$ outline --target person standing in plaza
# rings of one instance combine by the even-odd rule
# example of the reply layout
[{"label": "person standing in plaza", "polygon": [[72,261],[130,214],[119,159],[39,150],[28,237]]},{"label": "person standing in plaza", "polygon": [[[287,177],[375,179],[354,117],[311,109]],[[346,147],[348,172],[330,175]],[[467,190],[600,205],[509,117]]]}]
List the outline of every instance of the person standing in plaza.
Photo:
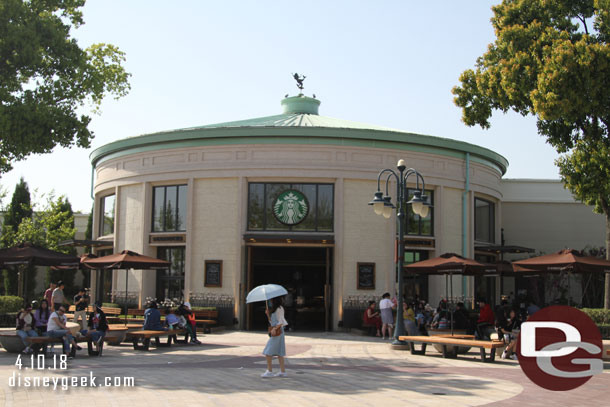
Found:
[{"label": "person standing in plaza", "polygon": [[[269,321],[271,327],[277,327],[278,325],[281,332],[279,336],[270,336],[263,352],[266,358],[267,366],[267,370],[260,376],[264,378],[279,377],[286,377],[285,366],[285,362],[284,358],[286,354],[284,328],[288,324],[284,316],[284,309],[282,306],[282,297],[271,298],[271,307],[267,308],[265,312]],[[277,355],[280,367],[280,372],[274,374],[272,371],[272,357]]]},{"label": "person standing in plaza", "polygon": [[52,296],[52,301],[54,309],[56,312],[58,310],[60,306],[63,306],[66,302],[66,301],[63,290],[65,287],[63,282],[62,281],[58,281],[57,286],[53,291]]},{"label": "person standing in plaza", "polygon": [[50,306],[53,304],[52,299],[53,291],[55,290],[56,286],[57,285],[53,282],[50,282],[49,284],[49,288],[45,290],[44,297],[46,300],[48,305]]},{"label": "person standing in plaza", "polygon": [[[86,293],[86,289],[80,288],[78,294],[74,298],[75,311],[74,313],[73,322],[79,323],[81,327],[81,330],[84,330],[87,322],[87,309],[89,304],[90,298]],[[78,321],[80,317],[80,322]]]},{"label": "person standing in plaza", "polygon": [[393,311],[392,311],[395,306],[390,299],[390,293],[387,292],[383,294],[382,299],[379,306],[381,314],[382,323],[382,327],[381,331],[384,339],[386,339],[386,330],[388,333],[388,339],[392,337],[392,333],[394,321],[393,316]]}]

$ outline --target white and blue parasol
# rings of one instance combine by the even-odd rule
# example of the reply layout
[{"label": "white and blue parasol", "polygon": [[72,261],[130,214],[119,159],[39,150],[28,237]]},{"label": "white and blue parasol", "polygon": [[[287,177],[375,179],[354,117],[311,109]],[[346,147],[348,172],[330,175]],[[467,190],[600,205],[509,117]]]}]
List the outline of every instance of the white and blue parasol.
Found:
[{"label": "white and blue parasol", "polygon": [[285,295],[288,293],[286,289],[283,286],[275,284],[267,284],[265,285],[257,286],[249,292],[246,298],[246,303],[250,303],[264,301]]}]

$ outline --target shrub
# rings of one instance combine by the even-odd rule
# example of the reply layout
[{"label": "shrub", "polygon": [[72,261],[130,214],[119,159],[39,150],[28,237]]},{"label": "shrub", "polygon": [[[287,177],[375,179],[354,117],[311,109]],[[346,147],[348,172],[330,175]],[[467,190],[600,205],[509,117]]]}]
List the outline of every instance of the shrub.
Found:
[{"label": "shrub", "polygon": [[597,325],[610,325],[610,309],[598,308],[583,308],[582,311],[586,313]]},{"label": "shrub", "polygon": [[23,298],[16,296],[0,296],[0,314],[4,314],[13,312],[17,312],[23,307],[24,303]]},{"label": "shrub", "polygon": [[103,308],[104,307],[115,308],[122,308],[119,304],[113,303],[102,303]]},{"label": "shrub", "polygon": [[215,311],[216,309],[216,307],[204,307],[194,306],[190,308],[194,311]]}]

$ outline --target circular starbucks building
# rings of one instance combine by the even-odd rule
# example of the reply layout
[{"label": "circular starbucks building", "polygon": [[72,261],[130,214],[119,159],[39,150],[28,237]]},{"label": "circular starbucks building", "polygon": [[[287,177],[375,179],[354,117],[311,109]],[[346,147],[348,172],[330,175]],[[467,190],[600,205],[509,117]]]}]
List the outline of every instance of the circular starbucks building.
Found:
[{"label": "circular starbucks building", "polygon": [[[141,305],[147,298],[188,300],[194,305],[217,307],[221,324],[247,329],[265,328],[264,304],[245,305],[245,296],[252,287],[268,283],[279,283],[289,290],[286,307],[289,322],[297,329],[328,330],[361,324],[360,308],[367,300],[396,290],[396,217],[379,218],[367,204],[377,190],[377,176],[383,168],[395,168],[399,158],[423,174],[427,198],[432,207],[425,219],[409,211],[405,236],[405,264],[452,252],[475,257],[475,245],[492,244],[500,240],[501,180],[508,162],[495,152],[467,143],[326,117],[318,115],[319,100],[301,95],[282,99],[283,114],[272,116],[156,133],[119,140],[96,149],[91,155],[95,178],[94,236],[101,242],[97,254],[107,254],[127,249],[171,261],[170,270],[138,270],[122,271],[98,271],[93,280],[95,295],[106,301],[126,301]],[[417,296],[434,304],[445,295],[445,277],[405,276],[402,283],[408,299]],[[475,289],[472,278],[453,277],[453,296],[472,297]],[[389,184],[389,191],[395,196],[396,184]]]}]

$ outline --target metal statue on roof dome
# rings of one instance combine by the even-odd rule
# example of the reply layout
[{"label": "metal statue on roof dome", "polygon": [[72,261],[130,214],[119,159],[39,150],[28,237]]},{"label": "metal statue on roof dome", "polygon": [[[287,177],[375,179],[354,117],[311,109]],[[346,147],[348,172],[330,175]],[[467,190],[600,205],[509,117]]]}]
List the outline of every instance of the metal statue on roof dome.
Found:
[{"label": "metal statue on roof dome", "polygon": [[296,80],[298,89],[301,91],[303,90],[304,86],[303,87],[303,82],[306,78],[306,76],[302,75],[301,77],[298,73],[294,73],[292,77]]}]

